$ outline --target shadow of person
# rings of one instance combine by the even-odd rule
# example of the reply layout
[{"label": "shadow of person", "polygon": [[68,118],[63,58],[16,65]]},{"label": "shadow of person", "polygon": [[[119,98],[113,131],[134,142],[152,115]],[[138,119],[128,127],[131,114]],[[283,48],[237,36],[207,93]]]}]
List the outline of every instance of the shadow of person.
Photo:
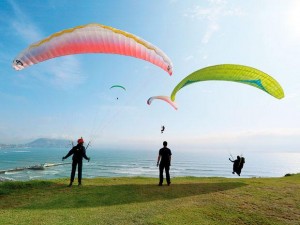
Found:
[{"label": "shadow of person", "polygon": [[[50,209],[75,208],[119,205],[125,204],[149,202],[160,200],[168,200],[192,196],[207,194],[216,192],[220,192],[245,186],[246,184],[239,182],[217,182],[213,183],[195,183],[173,184],[169,186],[158,187],[157,185],[141,184],[128,184],[106,185],[103,184],[99,185],[86,185],[82,187],[75,187],[66,190],[64,186],[56,184],[39,191],[32,194],[30,201],[20,198],[24,202],[17,206],[7,206],[9,207],[23,209]],[[14,193],[14,197],[17,198],[18,193]],[[44,196],[52,196],[46,199]]]}]

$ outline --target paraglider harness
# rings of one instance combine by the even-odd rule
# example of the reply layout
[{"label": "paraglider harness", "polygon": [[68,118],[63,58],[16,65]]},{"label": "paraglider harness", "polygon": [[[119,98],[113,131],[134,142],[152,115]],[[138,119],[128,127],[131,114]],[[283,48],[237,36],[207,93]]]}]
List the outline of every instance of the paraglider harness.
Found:
[{"label": "paraglider harness", "polygon": [[16,61],[15,59],[16,64],[19,65],[24,66],[22,62],[23,61],[21,61],[17,59]]},{"label": "paraglider harness", "polygon": [[239,163],[238,167],[242,169],[243,167],[244,162],[245,164],[245,158],[244,157],[240,157]]},{"label": "paraglider harness", "polygon": [[[90,140],[85,148],[86,151],[90,145],[91,141]],[[74,145],[73,141],[72,140],[72,144],[71,142],[72,146],[73,149]],[[90,157],[88,161],[89,163],[90,159]]]},{"label": "paraglider harness", "polygon": [[[90,140],[85,148],[85,150],[87,150],[91,142]],[[72,147],[74,147],[74,145],[73,140],[71,144],[72,144]]]}]

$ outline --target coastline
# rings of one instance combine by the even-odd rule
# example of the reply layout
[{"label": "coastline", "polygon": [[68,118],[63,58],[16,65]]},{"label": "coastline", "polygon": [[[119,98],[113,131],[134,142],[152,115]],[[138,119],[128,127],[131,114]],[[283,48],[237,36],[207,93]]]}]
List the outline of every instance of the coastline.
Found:
[{"label": "coastline", "polygon": [[[247,179],[278,179],[286,177],[296,176],[300,176],[300,172],[296,173],[288,173],[280,177],[263,177],[259,176],[253,177],[241,177],[243,176],[233,178],[218,176],[211,176],[213,177],[205,176],[187,176],[171,177],[171,179],[185,179],[189,178],[202,179]],[[83,180],[104,179],[109,179],[113,180],[118,179],[132,179],[136,178],[149,179],[158,179],[158,177],[137,176],[130,176],[110,177],[104,177],[98,176],[100,177],[95,177],[83,178]],[[43,179],[23,180],[15,180],[11,178],[7,178],[3,177],[0,176],[0,183],[3,182],[10,182],[8,181],[17,182],[21,182],[40,181],[48,181],[57,180],[58,178],[47,179]],[[63,178],[59,178],[62,179],[70,179],[67,177]],[[78,177],[75,177],[75,181],[77,178]]]},{"label": "coastline", "polygon": [[[300,153],[259,153],[250,153],[244,154],[246,161],[240,177],[232,173],[232,164],[228,159],[228,155],[226,151],[222,153],[184,152],[173,150],[172,164],[170,170],[171,177],[212,177],[241,178],[282,177],[287,174],[298,173],[299,167]],[[71,157],[62,162],[60,157],[65,155],[66,151],[62,149],[47,149],[34,148],[24,151],[17,149],[13,149],[9,151],[0,152],[0,170],[5,171],[0,174],[0,177],[22,181],[31,180],[49,180],[59,178],[69,178],[71,170],[71,165],[72,161]],[[157,151],[115,150],[103,149],[105,150],[90,149],[87,154],[91,158],[90,163],[84,160],[82,178],[109,177],[149,177],[158,178],[158,168],[156,165]],[[35,165],[41,165],[45,165],[44,168],[35,167]],[[31,166],[33,169],[26,169]]]}]

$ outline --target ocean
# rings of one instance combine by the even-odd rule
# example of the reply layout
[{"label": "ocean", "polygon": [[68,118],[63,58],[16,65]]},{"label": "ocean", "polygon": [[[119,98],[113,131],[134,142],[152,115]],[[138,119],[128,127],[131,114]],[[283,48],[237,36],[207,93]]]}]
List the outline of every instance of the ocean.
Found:
[{"label": "ocean", "polygon": [[[58,148],[17,148],[3,149],[0,149],[0,180],[21,180],[46,179],[67,178],[70,176],[72,156],[62,162],[62,157],[67,154],[68,149]],[[87,150],[87,154],[91,159],[90,163],[84,160],[83,169],[83,178],[106,177],[132,177],[136,176],[153,177],[158,177],[158,169],[156,165],[158,151],[134,150],[104,150],[91,148]],[[239,176],[232,174],[232,164],[229,160],[230,154],[226,151],[222,151],[206,153],[200,152],[193,152],[173,151],[170,173],[172,177],[192,176],[199,177],[222,177],[235,178]],[[300,153],[291,152],[275,153],[247,152],[244,156],[246,161],[241,174],[242,178],[261,177],[281,177],[288,173],[300,173]],[[24,168],[37,165],[42,164],[48,165],[44,170],[40,170],[24,169]],[[19,167],[19,170],[14,170]]]}]

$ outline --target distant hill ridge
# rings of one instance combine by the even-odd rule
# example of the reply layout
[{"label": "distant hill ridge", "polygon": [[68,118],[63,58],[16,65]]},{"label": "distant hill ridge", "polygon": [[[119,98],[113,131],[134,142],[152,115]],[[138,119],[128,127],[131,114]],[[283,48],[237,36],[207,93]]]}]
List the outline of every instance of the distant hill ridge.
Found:
[{"label": "distant hill ridge", "polygon": [[44,138],[40,138],[26,144],[24,144],[28,147],[70,147],[71,141],[66,139],[56,139]]},{"label": "distant hill ridge", "polygon": [[0,144],[0,148],[12,148],[31,147],[47,148],[51,147],[62,148],[66,148],[71,147],[72,140],[62,139],[44,138],[40,138],[25,144]]}]

